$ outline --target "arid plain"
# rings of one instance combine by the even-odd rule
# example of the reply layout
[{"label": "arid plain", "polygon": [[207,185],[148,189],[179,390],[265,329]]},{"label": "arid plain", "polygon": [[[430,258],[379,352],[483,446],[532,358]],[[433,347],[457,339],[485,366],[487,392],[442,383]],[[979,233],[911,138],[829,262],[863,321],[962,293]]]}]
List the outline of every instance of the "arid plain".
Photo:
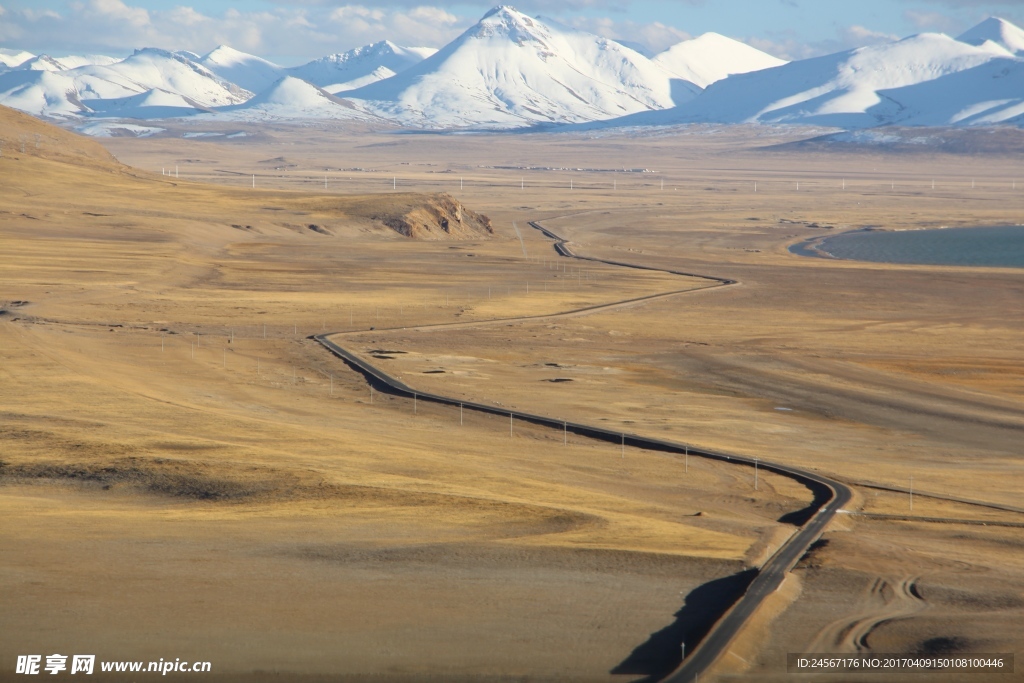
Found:
[{"label": "arid plain", "polygon": [[[797,257],[788,245],[845,229],[1018,224],[1024,214],[1024,181],[1014,157],[832,151],[795,144],[813,131],[695,127],[656,134],[424,135],[324,127],[209,128],[207,137],[105,140],[121,166],[98,145],[3,109],[0,166],[0,373],[2,657],[66,651],[128,661],[178,657],[213,662],[212,680],[657,680],[678,665],[680,642],[691,649],[755,568],[796,529],[787,519],[811,503],[811,492],[782,477],[735,466],[637,450],[381,393],[309,337],[325,331],[414,388],[818,470],[854,486],[856,497],[716,666],[719,680],[787,680],[786,652],[1014,652],[1023,642],[1021,447],[1024,430],[1024,278],[1018,269],[879,265]],[[728,288],[703,279],[564,259],[528,221],[539,221],[584,255],[735,280]],[[644,303],[563,316],[559,313],[672,291]]]}]

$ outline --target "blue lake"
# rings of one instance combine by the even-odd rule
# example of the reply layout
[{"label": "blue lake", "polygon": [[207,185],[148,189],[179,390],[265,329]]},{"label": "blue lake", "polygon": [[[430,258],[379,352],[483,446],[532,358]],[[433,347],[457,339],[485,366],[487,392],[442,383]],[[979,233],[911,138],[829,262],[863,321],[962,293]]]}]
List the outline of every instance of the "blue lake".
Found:
[{"label": "blue lake", "polygon": [[798,255],[824,257],[832,256],[841,259],[906,264],[979,266],[1024,268],[1024,226],[1003,226],[997,227],[956,228],[891,232],[878,230],[860,230],[800,243],[791,247],[790,251]]}]

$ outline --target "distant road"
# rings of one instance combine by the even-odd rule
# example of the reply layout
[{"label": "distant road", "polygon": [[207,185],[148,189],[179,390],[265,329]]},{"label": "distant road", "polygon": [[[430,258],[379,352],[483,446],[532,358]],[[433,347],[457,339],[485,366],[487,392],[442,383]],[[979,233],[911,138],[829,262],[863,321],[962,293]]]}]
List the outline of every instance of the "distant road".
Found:
[{"label": "distant road", "polygon": [[[689,653],[677,669],[663,680],[675,683],[690,683],[708,669],[726,650],[734,638],[764,600],[779,587],[786,575],[819,537],[838,511],[849,502],[852,494],[846,485],[817,473],[768,461],[703,449],[677,442],[647,437],[515,410],[506,410],[483,404],[416,390],[328,338],[339,333],[326,333],[313,337],[323,346],[367,377],[370,382],[395,394],[446,405],[459,406],[484,413],[511,417],[534,424],[618,444],[624,439],[626,445],[664,452],[690,455],[768,471],[793,479],[809,488],[815,495],[809,519],[762,566],[744,594],[718,621],[696,648]],[[739,284],[735,280],[577,255],[565,240],[537,222],[529,222],[531,226],[555,241],[554,248],[560,256],[621,267],[662,272],[714,281],[719,286]],[[442,327],[461,328],[519,320],[568,316],[611,309],[694,290],[681,290],[561,313],[490,321],[458,323],[423,326],[435,329]]]}]

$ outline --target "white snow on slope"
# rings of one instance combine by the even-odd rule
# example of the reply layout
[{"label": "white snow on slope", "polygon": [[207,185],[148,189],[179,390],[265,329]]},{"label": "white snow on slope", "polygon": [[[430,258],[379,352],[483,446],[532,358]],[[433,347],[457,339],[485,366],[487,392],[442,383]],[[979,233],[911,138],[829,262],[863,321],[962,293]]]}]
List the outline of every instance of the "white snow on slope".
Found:
[{"label": "white snow on slope", "polygon": [[55,59],[47,55],[40,55],[28,60],[16,67],[17,70],[26,71],[48,71],[55,72],[66,71],[68,68]]},{"label": "white snow on slope", "polygon": [[404,124],[435,128],[483,126],[513,127],[538,123],[603,119],[638,111],[667,107],[693,97],[699,88],[676,77],[636,52],[611,40],[569,29],[556,28],[522,14],[505,5],[489,12],[480,22],[430,58],[392,78],[346,93],[346,97],[361,101],[373,112]]},{"label": "white snow on slope", "polygon": [[76,127],[75,131],[84,135],[106,138],[113,137],[148,137],[165,131],[167,129],[113,121],[95,121]]},{"label": "white snow on slope", "polygon": [[84,55],[61,57],[52,57],[48,55],[41,55],[28,60],[17,67],[21,70],[65,71],[83,66],[96,65],[109,65],[117,63],[121,59],[100,55]]},{"label": "white snow on slope", "polygon": [[88,113],[90,100],[115,100],[154,90],[175,94],[203,107],[221,106],[239,103],[251,97],[251,93],[224,81],[203,67],[182,57],[162,50],[144,49],[121,61],[107,65],[88,65],[60,71],[13,70],[0,74],[0,103],[40,116],[68,117]]},{"label": "white snow on slope", "polygon": [[289,120],[296,119],[325,119],[370,120],[376,118],[358,109],[351,103],[337,97],[303,80],[290,76],[286,76],[266,90],[243,104],[220,108],[214,113],[201,116],[205,119],[244,121]]},{"label": "white snow on slope", "polygon": [[283,77],[286,72],[284,68],[259,57],[239,51],[225,45],[221,45],[196,61],[221,78],[252,92],[260,92],[271,86]]},{"label": "white snow on slope", "polygon": [[88,105],[92,116],[108,118],[157,119],[191,116],[203,110],[181,95],[157,89],[153,89],[140,94],[116,99],[90,99]]},{"label": "white snow on slope", "polygon": [[357,48],[344,53],[330,55],[310,62],[304,65],[288,69],[289,74],[307,81],[335,94],[365,86],[390,77],[402,72],[436,53],[434,48],[402,47],[388,41],[382,41],[377,43]]},{"label": "white snow on slope", "polygon": [[946,75],[934,80],[896,89],[881,91],[882,102],[871,110],[870,114],[888,123],[905,126],[961,126],[992,125],[1009,123],[1018,124],[1024,121],[1024,60],[1017,58],[996,58],[973,68]]},{"label": "white snow on slope", "polygon": [[[941,34],[921,34],[898,41],[790,63],[782,66],[730,77],[711,85],[697,99],[671,110],[627,117],[607,125],[664,125],[698,122],[731,123],[793,123],[831,126],[853,129],[887,124],[894,111],[880,106],[883,91],[915,85],[976,67],[998,58],[1013,58],[1006,50],[989,42],[979,46],[968,45]],[[944,97],[954,99],[957,93],[947,93]]]},{"label": "white snow on slope", "polygon": [[20,50],[13,50],[0,48],[0,69],[5,67],[9,68],[19,66],[25,62],[37,56],[32,53]]},{"label": "white snow on slope", "polygon": [[88,109],[83,100],[83,94],[92,99],[113,99],[132,96],[138,91],[89,74],[76,74],[72,71],[45,71],[15,70],[0,74],[0,103],[36,116],[61,117],[76,117],[87,113]]},{"label": "white snow on slope", "polygon": [[959,36],[956,40],[973,45],[980,46],[989,41],[1001,47],[1018,56],[1024,55],[1024,30],[1006,20],[995,17],[990,17]]},{"label": "white snow on slope", "polygon": [[87,66],[72,70],[71,73],[88,73],[136,88],[141,92],[155,88],[184,96],[204,106],[224,106],[243,102],[253,94],[223,80],[201,65],[169,52],[152,48],[137,51],[123,61],[107,66]]},{"label": "white snow on slope", "polygon": [[703,88],[730,75],[745,73],[783,65],[787,62],[743,43],[717,33],[710,32],[693,39],[681,42],[655,56],[652,60],[671,72]]},{"label": "white snow on slope", "polygon": [[[570,122],[586,128],[702,123],[787,123],[860,129],[877,126],[1024,125],[1024,31],[1003,19],[989,18],[955,40],[941,34],[922,34],[901,40],[787,64],[736,41],[711,33],[679,44],[651,60],[624,45],[543,19],[532,19],[509,7],[499,7],[438,53],[425,48],[403,48],[385,41],[289,69],[223,46],[200,58],[192,53],[145,49],[124,60],[95,56],[53,58],[0,48],[0,102],[39,116],[147,119],[196,115],[260,121],[319,118],[390,121],[418,127],[441,128],[528,126],[532,124]],[[331,91],[344,92],[347,99],[336,98]]]}]

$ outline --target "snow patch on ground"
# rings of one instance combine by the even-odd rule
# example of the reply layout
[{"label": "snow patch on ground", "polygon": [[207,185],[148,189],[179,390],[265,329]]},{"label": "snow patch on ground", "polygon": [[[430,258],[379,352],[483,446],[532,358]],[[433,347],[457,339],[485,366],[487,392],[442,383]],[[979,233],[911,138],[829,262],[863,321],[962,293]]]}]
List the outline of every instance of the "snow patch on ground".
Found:
[{"label": "snow patch on ground", "polygon": [[138,137],[147,137],[164,132],[167,129],[112,121],[99,121],[78,126],[74,128],[75,132],[93,137],[123,137],[127,136]]}]

